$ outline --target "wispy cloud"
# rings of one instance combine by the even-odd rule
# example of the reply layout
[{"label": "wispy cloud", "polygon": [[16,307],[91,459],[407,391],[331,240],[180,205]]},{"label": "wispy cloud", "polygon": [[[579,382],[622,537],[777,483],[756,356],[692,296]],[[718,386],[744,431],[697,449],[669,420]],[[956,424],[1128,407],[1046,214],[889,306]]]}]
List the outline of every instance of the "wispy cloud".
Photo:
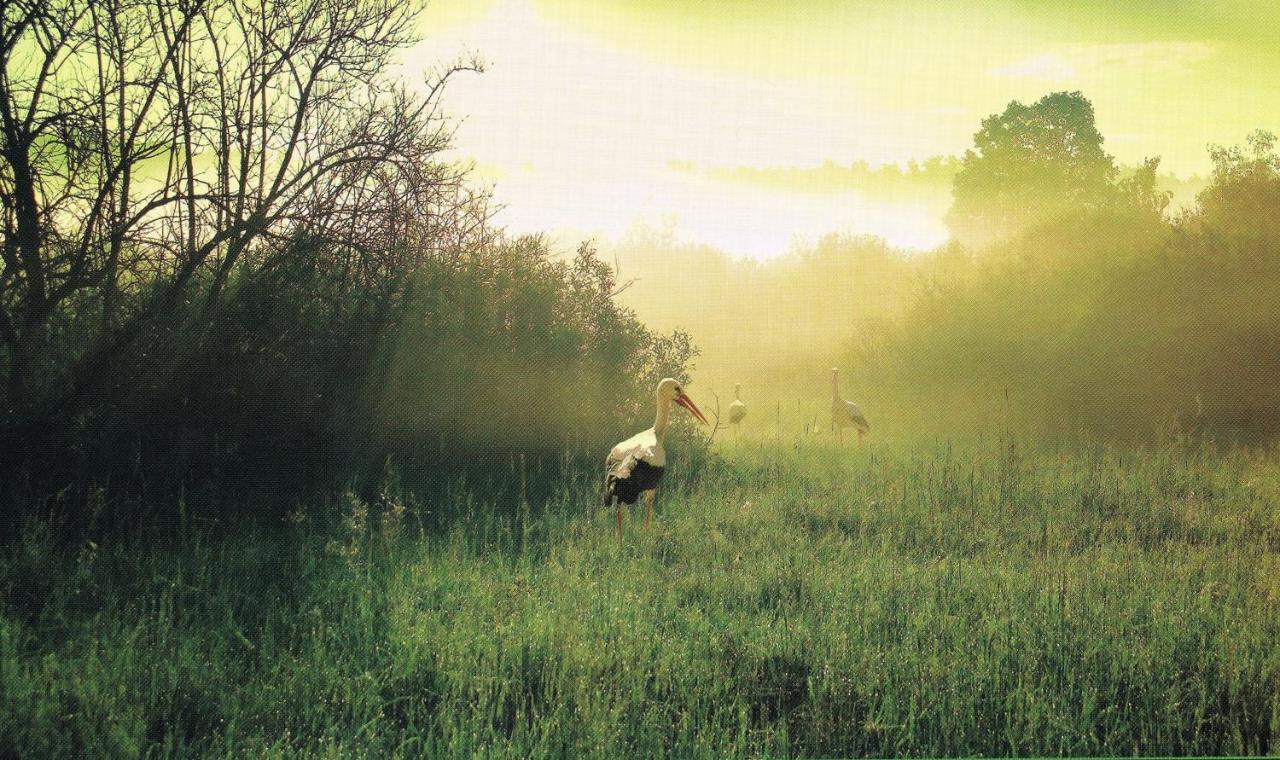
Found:
[{"label": "wispy cloud", "polygon": [[1020,60],[1010,65],[998,68],[992,71],[994,75],[1007,77],[1049,80],[1067,79],[1075,76],[1076,70],[1068,59],[1057,53],[1044,53]]},{"label": "wispy cloud", "polygon": [[1042,53],[1024,58],[991,71],[996,76],[1045,80],[1057,80],[1072,79],[1078,76],[1120,69],[1140,70],[1149,72],[1174,70],[1189,66],[1212,57],[1215,51],[1213,45],[1198,41],[1154,41],[1150,42],[1087,44],[1066,46],[1056,51]]},{"label": "wispy cloud", "polygon": [[1212,44],[1200,41],[1155,41],[1136,43],[1115,43],[1080,46],[1077,51],[1078,59],[1096,67],[1133,67],[1171,69],[1194,64],[1211,57],[1216,52]]}]

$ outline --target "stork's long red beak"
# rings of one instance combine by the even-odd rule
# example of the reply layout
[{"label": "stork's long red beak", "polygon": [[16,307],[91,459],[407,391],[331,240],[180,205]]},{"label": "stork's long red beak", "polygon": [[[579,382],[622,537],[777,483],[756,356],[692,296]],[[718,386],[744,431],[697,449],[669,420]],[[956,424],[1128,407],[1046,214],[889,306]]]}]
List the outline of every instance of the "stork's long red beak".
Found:
[{"label": "stork's long red beak", "polygon": [[688,396],[681,394],[675,400],[675,402],[685,408],[701,422],[704,424],[710,424],[707,419]]}]

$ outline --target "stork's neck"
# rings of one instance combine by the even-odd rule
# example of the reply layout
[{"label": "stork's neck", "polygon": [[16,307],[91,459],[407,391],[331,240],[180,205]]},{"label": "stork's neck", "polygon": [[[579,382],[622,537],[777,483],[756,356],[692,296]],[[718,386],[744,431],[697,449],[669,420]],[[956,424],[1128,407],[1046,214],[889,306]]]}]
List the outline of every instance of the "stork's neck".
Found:
[{"label": "stork's neck", "polygon": [[657,404],[657,410],[654,428],[655,435],[659,441],[663,440],[669,421],[671,400],[659,398]]},{"label": "stork's neck", "polygon": [[832,387],[833,399],[839,400],[838,375],[835,373],[833,373],[831,383]]}]

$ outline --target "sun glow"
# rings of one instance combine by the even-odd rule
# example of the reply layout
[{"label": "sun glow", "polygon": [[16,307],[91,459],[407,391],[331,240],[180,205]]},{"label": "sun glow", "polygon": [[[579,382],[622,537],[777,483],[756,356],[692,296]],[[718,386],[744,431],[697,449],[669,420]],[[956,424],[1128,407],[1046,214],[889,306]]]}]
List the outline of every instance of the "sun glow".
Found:
[{"label": "sun glow", "polygon": [[1277,63],[1280,46],[1250,22],[1249,5],[1218,7],[1212,24],[1191,4],[1170,5],[1162,15],[1094,7],[1092,14],[1000,1],[976,9],[965,3],[790,3],[761,0],[746,3],[588,2],[584,0],[435,0],[423,16],[424,41],[405,59],[406,71],[417,71],[456,55],[477,53],[490,64],[486,73],[454,81],[446,95],[449,111],[465,116],[458,127],[456,154],[479,162],[503,209],[497,219],[513,231],[616,238],[639,221],[669,223],[683,238],[754,258],[779,255],[797,241],[836,231],[876,234],[897,247],[928,248],[947,239],[941,219],[951,199],[946,187],[887,197],[860,189],[772,187],[739,183],[672,167],[679,161],[704,170],[728,167],[816,167],[828,162],[886,164],[964,153],[981,119],[1016,98],[1029,102],[1051,90],[1080,89],[1094,101],[1107,149],[1126,165],[1160,154],[1164,168],[1184,176],[1207,171],[1206,144],[1237,142],[1251,129],[1280,123],[1280,104],[1250,72]]}]

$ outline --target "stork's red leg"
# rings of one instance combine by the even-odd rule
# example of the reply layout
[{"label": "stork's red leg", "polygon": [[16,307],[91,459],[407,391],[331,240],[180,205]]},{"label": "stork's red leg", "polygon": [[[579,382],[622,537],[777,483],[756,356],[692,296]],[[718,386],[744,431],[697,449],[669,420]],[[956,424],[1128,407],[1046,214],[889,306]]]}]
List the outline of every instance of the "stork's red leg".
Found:
[{"label": "stork's red leg", "polygon": [[617,534],[620,545],[623,539],[622,516],[623,508],[621,503],[619,503],[617,509]]},{"label": "stork's red leg", "polygon": [[646,492],[646,518],[645,525],[646,529],[649,527],[652,519],[654,492],[655,491],[651,490]]}]

